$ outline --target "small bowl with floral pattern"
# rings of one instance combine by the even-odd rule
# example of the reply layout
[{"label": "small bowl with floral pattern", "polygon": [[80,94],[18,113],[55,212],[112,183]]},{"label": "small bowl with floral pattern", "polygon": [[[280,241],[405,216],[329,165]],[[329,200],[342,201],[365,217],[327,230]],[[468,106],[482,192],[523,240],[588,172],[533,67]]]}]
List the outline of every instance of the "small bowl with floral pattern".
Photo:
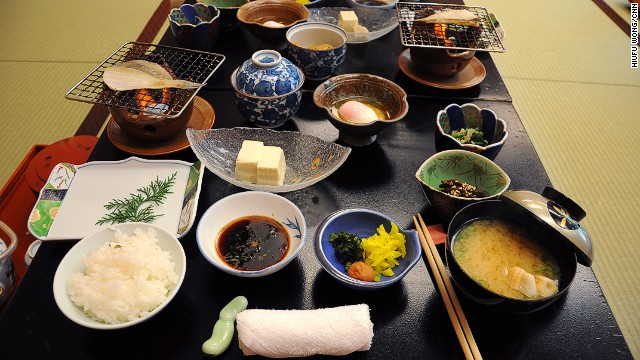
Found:
[{"label": "small bowl with floral pattern", "polygon": [[301,89],[305,78],[303,72],[290,61],[282,56],[276,50],[261,50],[254,53],[251,59],[247,60],[232,73],[230,81],[235,93],[236,104],[242,115],[255,125],[265,128],[273,128],[281,126],[287,122],[299,109],[302,94]]},{"label": "small bowl with floral pattern", "polygon": [[206,5],[202,3],[193,4],[184,4],[179,8],[173,8],[169,14],[170,28],[179,45],[186,48],[197,50],[211,50],[216,43],[219,36],[221,26],[220,21],[220,12],[214,5]]},{"label": "small bowl with floral pattern", "polygon": [[483,156],[466,150],[446,150],[437,153],[430,157],[420,166],[415,175],[421,186],[429,202],[443,219],[449,220],[460,210],[469,204],[497,197],[507,190],[510,184],[510,178],[497,164]]},{"label": "small bowl with floral pattern", "polygon": [[329,78],[344,61],[347,47],[347,34],[343,29],[336,25],[318,22],[306,22],[294,26],[287,31],[286,36],[288,44],[288,53],[293,63],[302,69],[307,79],[314,80],[323,80]]},{"label": "small bowl with floral pattern", "polygon": [[456,149],[468,150],[486,157],[492,161],[498,155],[507,139],[508,135],[505,121],[498,118],[496,114],[491,110],[486,108],[481,109],[474,104],[469,103],[461,105],[453,104],[448,105],[444,110],[440,110],[436,119],[435,145],[437,151]]},{"label": "small bowl with floral pattern", "polygon": [[[307,228],[305,218],[301,211],[293,202],[279,195],[267,192],[257,191],[246,191],[233,194],[219,200],[209,207],[203,215],[197,227],[196,238],[198,246],[204,258],[221,271],[240,277],[260,277],[275,273],[295,259],[306,243]],[[286,246],[279,247],[279,251],[275,251],[260,255],[268,257],[279,255],[280,259],[274,258],[276,261],[266,267],[256,263],[258,259],[242,259],[234,258],[231,251],[225,252],[226,246],[221,246],[222,236],[226,229],[238,221],[244,221],[258,217],[267,217],[270,221],[270,225],[281,229],[288,240]],[[263,248],[272,247],[267,241],[272,241],[271,237],[259,239]],[[262,229],[247,225],[258,233]],[[256,248],[261,245],[250,244]],[[236,241],[235,245],[243,245]]]}]

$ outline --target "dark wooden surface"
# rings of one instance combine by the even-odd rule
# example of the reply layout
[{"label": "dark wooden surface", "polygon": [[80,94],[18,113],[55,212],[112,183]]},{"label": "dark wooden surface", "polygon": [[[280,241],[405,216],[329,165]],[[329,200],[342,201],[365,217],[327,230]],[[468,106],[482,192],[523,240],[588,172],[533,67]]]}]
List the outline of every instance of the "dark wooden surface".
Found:
[{"label": "dark wooden surface", "polygon": [[[395,81],[409,93],[410,110],[406,118],[384,131],[373,145],[354,148],[346,163],[328,178],[310,187],[282,195],[297,204],[305,215],[309,231],[307,244],[294,261],[278,273],[259,279],[238,278],[217,270],[202,257],[195,241],[195,227],[181,240],[187,256],[187,274],[179,293],[163,311],[150,320],[127,329],[108,331],[86,329],[68,320],[58,309],[53,298],[52,281],[58,264],[75,242],[44,242],[0,323],[0,359],[123,359],[127,358],[190,359],[204,358],[200,344],[209,337],[220,309],[237,295],[248,297],[250,308],[277,309],[311,309],[361,303],[369,303],[375,334],[371,350],[345,356],[350,359],[461,359],[463,355],[441,299],[433,284],[431,273],[421,260],[401,283],[377,292],[361,292],[345,288],[323,271],[313,252],[312,237],[321,219],[337,209],[357,207],[373,208],[387,214],[403,228],[413,228],[411,217],[419,212],[430,223],[440,222],[424,196],[414,174],[421,163],[434,152],[435,114],[449,104],[469,102],[492,109],[506,121],[510,136],[496,161],[512,178],[512,189],[527,189],[540,192],[550,181],[510,100],[510,96],[488,53],[479,57],[488,70],[486,81],[474,88],[455,92],[444,92],[414,83],[398,70],[396,59],[401,50],[397,30],[377,41],[347,48],[347,60],[338,73],[361,71],[372,72]],[[459,296],[481,352],[486,359],[629,359],[630,352],[592,270],[579,264],[575,280],[566,297],[540,312],[529,315],[511,315],[490,310]],[[216,113],[215,128],[250,125],[236,109],[228,82],[230,72],[253,53],[255,40],[241,30],[234,33],[223,33],[214,51],[227,55],[227,60],[199,96],[211,103]],[[330,141],[338,141],[338,131],[329,124],[324,113],[313,104],[311,97],[312,84],[306,84],[301,109],[282,130],[295,130]],[[206,170],[198,207],[198,219],[211,204],[228,195],[244,190],[229,184]],[[114,147],[103,133],[89,160],[117,160],[131,156]],[[229,350],[218,357],[222,359],[239,359],[242,355],[235,338]],[[161,158],[197,160],[190,148]],[[169,32],[161,43],[174,44]],[[381,49],[388,49],[387,55],[380,60]]]}]

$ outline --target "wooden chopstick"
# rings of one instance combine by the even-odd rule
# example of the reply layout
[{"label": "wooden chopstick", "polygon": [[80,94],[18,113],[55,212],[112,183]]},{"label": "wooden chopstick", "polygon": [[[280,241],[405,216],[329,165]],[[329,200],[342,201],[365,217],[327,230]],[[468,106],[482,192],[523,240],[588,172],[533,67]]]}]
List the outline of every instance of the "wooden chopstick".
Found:
[{"label": "wooden chopstick", "polygon": [[454,329],[461,346],[466,359],[473,360],[480,360],[482,358],[465,316],[460,305],[452,284],[448,276],[439,254],[424,222],[420,214],[418,214],[420,225],[414,215],[413,219],[423,248],[429,264],[436,280],[436,283],[441,294]]}]

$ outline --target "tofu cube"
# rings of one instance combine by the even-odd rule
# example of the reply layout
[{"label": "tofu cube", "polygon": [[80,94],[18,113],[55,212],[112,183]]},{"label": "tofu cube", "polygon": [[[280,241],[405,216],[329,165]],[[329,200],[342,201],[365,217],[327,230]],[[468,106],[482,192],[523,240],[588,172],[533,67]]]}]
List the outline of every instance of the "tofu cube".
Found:
[{"label": "tofu cube", "polygon": [[266,185],[283,185],[286,168],[286,164],[284,152],[280,147],[272,146],[264,146],[257,165],[257,184]]},{"label": "tofu cube", "polygon": [[257,170],[258,162],[264,146],[263,142],[248,140],[244,140],[241,148],[237,156],[236,161],[235,171],[237,178],[243,181],[253,183],[257,183]]},{"label": "tofu cube", "polygon": [[338,22],[338,26],[342,28],[347,32],[354,32],[354,27],[358,25],[358,20],[357,16],[354,11],[340,11],[339,16]]}]

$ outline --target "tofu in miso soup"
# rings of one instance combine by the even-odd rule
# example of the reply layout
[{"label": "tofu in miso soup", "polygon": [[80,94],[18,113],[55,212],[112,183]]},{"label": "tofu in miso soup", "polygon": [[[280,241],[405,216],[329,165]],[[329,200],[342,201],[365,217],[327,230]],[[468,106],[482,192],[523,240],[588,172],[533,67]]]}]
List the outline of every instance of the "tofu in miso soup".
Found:
[{"label": "tofu in miso soup", "polygon": [[481,218],[468,222],[454,235],[452,248],[454,257],[460,266],[468,275],[485,288],[503,296],[516,299],[531,300],[546,298],[555,295],[558,291],[560,276],[558,262],[554,257],[550,250],[541,245],[521,228],[512,223],[497,219]]}]

